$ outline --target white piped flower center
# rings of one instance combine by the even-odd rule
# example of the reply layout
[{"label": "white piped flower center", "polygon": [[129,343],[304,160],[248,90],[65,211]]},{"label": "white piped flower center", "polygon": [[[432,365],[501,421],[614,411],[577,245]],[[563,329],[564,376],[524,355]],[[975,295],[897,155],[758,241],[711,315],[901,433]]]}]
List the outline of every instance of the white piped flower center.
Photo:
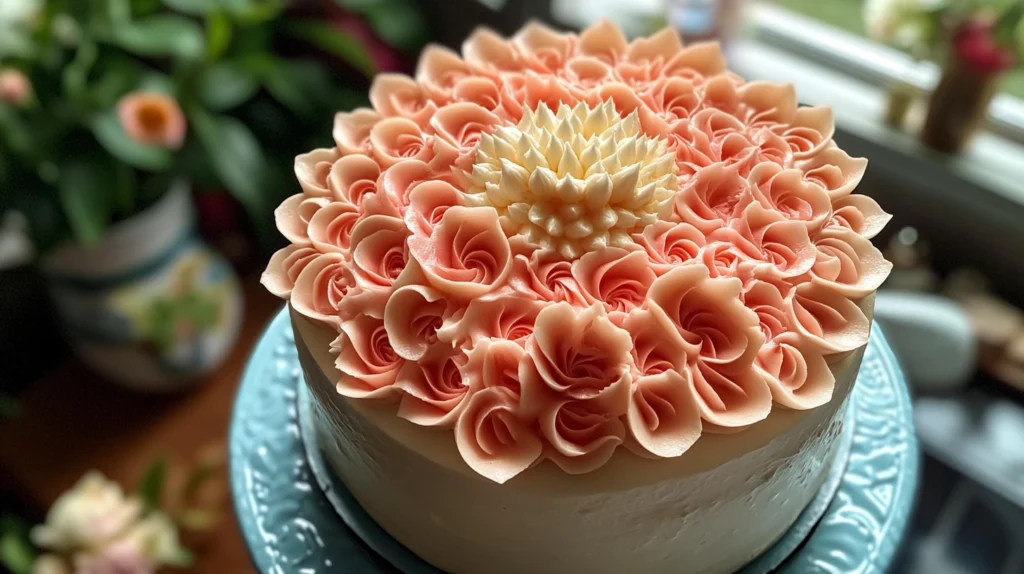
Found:
[{"label": "white piped flower center", "polygon": [[643,135],[636,111],[622,119],[610,100],[592,109],[581,103],[574,108],[562,105],[555,115],[543,103],[534,111],[526,110],[518,126],[499,127],[494,133],[482,135],[467,197],[470,204],[495,207],[507,236],[521,235],[529,242],[543,249],[556,251],[570,261],[603,246],[627,247],[632,241],[631,234],[670,214],[673,195],[678,189],[675,159],[661,140]]}]

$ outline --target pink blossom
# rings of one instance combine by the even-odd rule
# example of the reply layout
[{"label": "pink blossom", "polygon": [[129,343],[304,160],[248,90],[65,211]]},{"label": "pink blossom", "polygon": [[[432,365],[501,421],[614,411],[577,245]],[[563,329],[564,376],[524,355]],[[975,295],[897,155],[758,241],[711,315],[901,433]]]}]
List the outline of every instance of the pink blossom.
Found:
[{"label": "pink blossom", "polygon": [[19,70],[10,68],[0,70],[0,101],[17,106],[25,105],[29,100],[32,94],[32,86],[30,81],[26,75]]}]

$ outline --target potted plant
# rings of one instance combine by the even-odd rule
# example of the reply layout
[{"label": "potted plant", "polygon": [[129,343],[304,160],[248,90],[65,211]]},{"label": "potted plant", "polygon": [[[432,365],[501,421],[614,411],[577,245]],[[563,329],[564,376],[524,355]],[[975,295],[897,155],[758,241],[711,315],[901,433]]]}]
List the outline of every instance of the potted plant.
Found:
[{"label": "potted plant", "polygon": [[1010,0],[999,2],[974,0],[963,3],[950,15],[947,52],[942,74],[930,101],[928,113],[921,136],[923,142],[934,149],[949,153],[960,151],[983,121],[989,104],[997,91],[1001,75],[1017,66],[1024,51],[1024,0]]},{"label": "potted plant", "polygon": [[[333,113],[362,104],[368,80],[379,68],[381,37],[362,22],[389,23],[381,10],[399,14],[402,25],[388,29],[391,35],[414,40],[422,36],[421,21],[406,2],[353,2],[361,12],[344,11],[329,2],[290,3],[285,0],[129,0],[77,1],[4,0],[0,15],[0,212],[17,211],[28,220],[31,237],[41,255],[39,265],[71,346],[87,363],[110,379],[138,388],[172,389],[217,365],[234,342],[242,313],[241,293],[231,267],[199,238],[193,196],[226,190],[247,213],[249,230],[266,247],[274,241],[272,208],[293,191],[287,174],[295,154],[331,137],[323,128]],[[384,67],[402,65],[400,56]]]},{"label": "potted plant", "polygon": [[[867,32],[872,39],[905,52],[916,61],[931,59],[935,57],[941,36],[943,15],[948,8],[951,0],[867,0],[864,5],[864,16]],[[888,88],[888,96],[885,120],[886,124],[897,129],[902,128],[907,114],[919,94],[920,90],[908,82],[896,80]]]}]

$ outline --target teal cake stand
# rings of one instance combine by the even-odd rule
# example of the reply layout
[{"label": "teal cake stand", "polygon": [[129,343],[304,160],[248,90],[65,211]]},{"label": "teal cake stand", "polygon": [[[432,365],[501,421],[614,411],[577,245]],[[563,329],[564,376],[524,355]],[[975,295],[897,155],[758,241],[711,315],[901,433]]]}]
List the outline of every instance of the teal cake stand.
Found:
[{"label": "teal cake stand", "polygon": [[[261,574],[373,573],[434,574],[441,572],[418,558],[379,527],[359,506],[340,481],[330,473],[313,439],[308,400],[286,310],[282,310],[271,322],[252,355],[236,398],[230,431],[230,476],[235,512],[254,564]],[[919,456],[907,387],[892,352],[880,330],[875,325],[851,399],[836,463],[819,492],[788,532],[774,546],[742,570],[742,574],[829,572],[885,573],[894,556],[908,521],[917,485]]]}]

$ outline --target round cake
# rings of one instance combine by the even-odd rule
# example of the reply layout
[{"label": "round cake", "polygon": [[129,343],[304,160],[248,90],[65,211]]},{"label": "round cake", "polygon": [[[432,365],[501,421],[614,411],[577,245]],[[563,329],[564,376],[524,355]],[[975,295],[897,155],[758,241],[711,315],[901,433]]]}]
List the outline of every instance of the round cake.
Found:
[{"label": "round cake", "polygon": [[836,147],[830,110],[798,106],[792,86],[742,80],[728,71],[717,44],[684,45],[671,29],[629,42],[612,23],[602,22],[576,36],[531,23],[510,40],[480,29],[464,43],[461,56],[438,46],[425,49],[414,78],[381,73],[370,88],[373,107],[336,115],[333,146],[297,157],[295,169],[302,190],[277,209],[277,226],[291,244],[274,255],[262,280],[269,290],[289,301],[299,356],[313,400],[319,442],[335,472],[373,519],[423,560],[453,574],[586,571],[597,573],[733,572],[765,550],[787,530],[818,490],[831,463],[870,327],[873,294],[892,268],[870,241],[890,219],[872,199],[853,193],[867,165]]}]

